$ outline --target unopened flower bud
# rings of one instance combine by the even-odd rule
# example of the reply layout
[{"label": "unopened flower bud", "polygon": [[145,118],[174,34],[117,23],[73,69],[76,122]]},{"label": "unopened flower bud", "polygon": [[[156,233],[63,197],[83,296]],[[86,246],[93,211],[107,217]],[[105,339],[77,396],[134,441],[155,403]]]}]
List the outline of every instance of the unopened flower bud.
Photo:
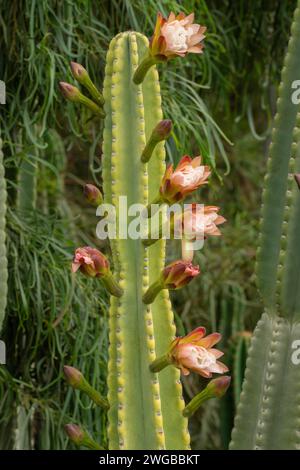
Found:
[{"label": "unopened flower bud", "polygon": [[203,403],[212,398],[221,398],[226,392],[230,384],[231,380],[231,376],[224,376],[216,379],[211,380],[205,389],[195,396],[185,408],[184,407],[183,414],[184,416],[188,417],[192,416]]},{"label": "unopened flower bud", "polygon": [[82,65],[74,62],[71,62],[71,69],[73,77],[88,90],[95,101],[101,106],[103,106],[104,102],[104,98],[100,92],[91,80],[87,71]]},{"label": "unopened flower bud", "polygon": [[162,141],[167,139],[170,135],[172,128],[172,120],[161,120],[156,126],[153,130],[151,135],[145,147],[140,160],[144,163],[147,163],[150,159],[157,144]]},{"label": "unopened flower bud", "polygon": [[101,277],[102,280],[105,286],[112,296],[120,297],[124,292],[114,278],[110,270],[110,265],[108,259],[98,250],[94,248],[88,246],[76,249],[72,264],[72,271],[76,272],[79,270],[84,274],[89,277]]},{"label": "unopened flower bud", "polygon": [[63,95],[67,100],[77,102],[75,101],[79,101],[80,91],[78,88],[68,83],[64,82],[61,82],[59,83],[60,89]]},{"label": "unopened flower bud", "polygon": [[85,106],[90,109],[93,113],[98,115],[103,118],[105,114],[102,108],[97,104],[93,101],[82,94],[78,88],[68,83],[64,82],[60,82],[59,85],[61,91],[65,98],[70,101],[79,103]]},{"label": "unopened flower bud", "polygon": [[82,373],[77,369],[71,366],[64,366],[63,369],[64,374],[67,382],[71,387],[76,388],[80,388],[80,385],[83,383],[84,379]]},{"label": "unopened flower bud", "polygon": [[103,201],[103,197],[101,191],[95,186],[91,184],[86,184],[84,187],[84,194],[87,201],[94,206],[99,206]]}]

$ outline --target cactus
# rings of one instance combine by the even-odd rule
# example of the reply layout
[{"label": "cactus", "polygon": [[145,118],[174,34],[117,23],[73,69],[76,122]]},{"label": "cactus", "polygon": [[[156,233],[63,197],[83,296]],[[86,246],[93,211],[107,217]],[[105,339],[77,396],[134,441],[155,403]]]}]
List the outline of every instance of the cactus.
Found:
[{"label": "cactus", "polygon": [[7,270],[6,245],[5,225],[6,209],[6,184],[4,174],[3,158],[2,145],[2,141],[0,137],[0,334],[5,314],[7,294],[7,279],[8,275]]},{"label": "cactus", "polygon": [[[153,203],[170,205],[182,201],[186,196],[205,183],[211,172],[209,167],[202,164],[200,155],[193,159],[186,155],[180,161],[176,169],[170,166],[166,171],[164,141],[171,135],[172,121],[162,119],[160,87],[156,64],[176,56],[178,45],[169,50],[159,34],[164,34],[161,28],[168,20],[172,25],[176,15],[172,12],[166,21],[158,13],[154,38],[150,41],[140,33],[132,32],[120,33],[111,41],[107,55],[103,92],[103,98],[89,78],[88,72],[79,64],[71,63],[73,77],[88,90],[101,109],[101,113],[89,106],[90,111],[98,117],[105,115],[103,142],[103,179],[104,203],[114,207],[118,235],[110,240],[114,270],[112,274],[109,260],[94,247],[76,248],[72,266],[73,272],[80,271],[89,277],[100,278],[111,295],[109,318],[108,400],[102,399],[97,403],[108,403],[108,437],[110,449],[189,449],[190,443],[187,418],[207,398],[220,397],[226,390],[230,382],[230,377],[214,382],[199,394],[191,404],[185,408],[179,370],[186,375],[193,371],[209,379],[213,373],[223,374],[228,371],[228,367],[217,360],[224,353],[212,347],[221,340],[221,334],[215,333],[205,336],[205,328],[199,327],[184,337],[175,338],[175,325],[168,290],[182,288],[200,273],[199,267],[191,264],[193,251],[189,251],[187,260],[184,249],[181,259],[165,266],[165,239],[151,240],[150,244],[144,242],[143,237],[131,237],[127,230],[133,219],[129,211],[136,204],[145,222],[153,216]],[[182,20],[186,33],[186,52],[201,52],[205,28],[193,24],[194,37],[189,34],[194,15],[179,14],[176,18]],[[218,207],[210,206],[202,217],[206,224],[202,234],[219,235],[218,225],[226,220],[217,213]],[[67,382],[74,388],[91,392],[91,388],[78,370],[67,365],[64,370]],[[90,100],[72,85],[61,81],[60,86],[65,98],[85,105]],[[91,185],[85,188],[85,193],[92,205],[103,198],[100,191]],[[195,213],[190,212],[190,224],[196,234],[198,229]],[[121,205],[125,197],[129,215]],[[126,227],[126,234],[119,231],[123,223]],[[70,422],[67,429],[77,429]],[[84,445],[74,434],[76,443]],[[98,396],[95,390],[89,397]],[[78,96],[85,97],[79,101]]]},{"label": "cactus", "polygon": [[261,233],[257,257],[257,274],[258,286],[265,305],[265,312],[258,323],[251,342],[242,392],[232,436],[231,449],[300,449],[299,431],[300,405],[299,397],[300,367],[292,362],[293,342],[300,339],[300,292],[299,288],[300,274],[298,253],[300,236],[300,192],[294,180],[294,174],[300,172],[300,120],[299,107],[292,102],[293,81],[300,76],[300,1],[298,0],[291,31],[291,35],[283,69],[273,133],[263,198]]}]

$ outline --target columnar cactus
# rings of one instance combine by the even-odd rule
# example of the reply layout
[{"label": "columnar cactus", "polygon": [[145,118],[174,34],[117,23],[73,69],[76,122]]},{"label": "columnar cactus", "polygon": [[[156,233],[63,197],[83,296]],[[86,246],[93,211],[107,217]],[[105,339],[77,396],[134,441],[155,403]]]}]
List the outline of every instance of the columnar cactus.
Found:
[{"label": "columnar cactus", "polygon": [[7,266],[6,249],[5,238],[6,240],[5,231],[6,202],[6,184],[4,174],[3,158],[2,145],[2,141],[0,138],[0,332],[1,334],[2,325],[4,318],[6,305],[7,293]]},{"label": "columnar cactus", "polygon": [[300,0],[295,13],[288,49],[283,69],[271,146],[263,198],[261,233],[257,259],[257,272],[258,284],[265,306],[265,312],[257,326],[251,343],[242,393],[234,428],[231,445],[231,449],[300,449],[300,395],[299,391],[300,377],[300,367],[297,360],[293,355],[300,339],[300,271],[299,254],[300,232],[300,192],[294,178],[300,171],[300,120],[299,105],[292,99],[293,91],[293,82],[300,77]]},{"label": "columnar cactus", "polygon": [[[185,410],[179,368],[186,374],[195,371],[208,378],[214,373],[223,373],[229,369],[217,360],[223,353],[213,347],[220,339],[220,335],[216,333],[204,337],[205,329],[200,327],[185,338],[175,340],[175,325],[168,290],[181,288],[199,274],[199,269],[186,259],[179,260],[165,267],[165,240],[160,239],[148,245],[141,240],[119,235],[110,241],[113,260],[113,275],[108,260],[97,250],[90,247],[77,248],[72,267],[89,276],[101,278],[111,294],[109,318],[108,411],[108,436],[110,449],[188,449],[190,445],[187,418],[205,399],[222,396],[229,384],[229,377],[221,384],[214,384],[193,403],[191,411]],[[92,84],[84,68],[72,63],[72,74],[91,94],[97,108],[75,87],[63,82],[61,88],[66,98],[87,106],[98,118],[105,114],[103,145],[103,177],[104,203],[114,205],[117,218],[116,227],[123,220],[127,228],[133,217],[120,213],[120,201],[126,196],[128,209],[135,203],[145,206],[145,219],[152,214],[147,209],[152,202],[169,204],[183,200],[187,195],[205,183],[210,173],[209,168],[201,164],[201,158],[183,157],[175,172],[170,166],[165,173],[165,156],[164,141],[170,134],[172,122],[163,120],[159,80],[155,64],[178,55],[183,56],[188,52],[201,53],[204,28],[193,24],[193,15],[170,15],[166,21],[159,14],[155,31],[151,42],[140,33],[128,32],[118,34],[111,42],[107,55],[103,93],[103,99]],[[225,222],[216,214],[218,207],[204,215],[207,231],[210,226],[213,235],[220,234],[215,224]],[[96,188],[90,185],[84,189],[86,196],[93,204],[102,197]],[[77,383],[81,374],[68,367],[68,384]],[[68,432],[74,442],[79,442],[73,427],[68,427]],[[172,43],[178,33],[178,40]]]}]

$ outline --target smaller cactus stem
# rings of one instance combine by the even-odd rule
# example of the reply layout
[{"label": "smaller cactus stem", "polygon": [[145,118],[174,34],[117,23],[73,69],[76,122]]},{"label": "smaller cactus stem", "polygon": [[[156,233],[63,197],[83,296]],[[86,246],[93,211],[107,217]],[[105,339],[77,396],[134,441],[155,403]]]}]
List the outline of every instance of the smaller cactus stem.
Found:
[{"label": "smaller cactus stem", "polygon": [[162,284],[161,280],[158,280],[151,284],[148,289],[143,296],[143,300],[144,304],[148,304],[146,305],[153,303],[155,299],[159,293],[164,287]]},{"label": "smaller cactus stem", "polygon": [[163,60],[153,56],[149,55],[147,55],[142,61],[135,71],[133,78],[133,82],[137,85],[141,84],[143,81],[149,69],[154,65],[160,62],[163,62]]},{"label": "smaller cactus stem", "polygon": [[116,297],[121,297],[123,293],[123,290],[119,285],[115,279],[112,273],[109,271],[108,273],[101,277],[102,280],[106,288],[109,292],[112,295]]},{"label": "smaller cactus stem", "polygon": [[213,396],[210,391],[206,388],[205,389],[195,396],[184,409],[182,413],[184,417],[191,417],[199,408],[203,403],[212,398],[214,398],[214,394]]},{"label": "smaller cactus stem", "polygon": [[150,371],[154,373],[159,372],[171,364],[170,358],[168,354],[166,354],[162,356],[158,358],[157,358],[151,363],[149,367]]}]

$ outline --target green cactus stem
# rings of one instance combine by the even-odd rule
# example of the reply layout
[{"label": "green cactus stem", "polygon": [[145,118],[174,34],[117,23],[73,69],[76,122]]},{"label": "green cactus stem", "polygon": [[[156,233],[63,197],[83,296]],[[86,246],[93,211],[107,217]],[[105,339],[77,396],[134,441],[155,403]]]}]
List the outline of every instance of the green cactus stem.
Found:
[{"label": "green cactus stem", "polygon": [[[110,406],[108,413],[109,424],[108,433],[110,449],[189,449],[189,435],[187,429],[187,421],[182,415],[184,404],[178,370],[169,368],[156,375],[149,370],[150,363],[165,351],[175,335],[175,327],[167,291],[160,292],[151,306],[145,305],[141,299],[148,288],[159,276],[164,264],[164,240],[146,250],[141,240],[111,240],[115,274],[124,292],[121,298],[111,298],[110,313],[110,339],[108,373],[108,398]],[[160,91],[157,70],[152,66],[141,86],[137,86],[132,79],[138,65],[147,52],[148,39],[139,33],[127,32],[118,35],[113,39],[108,50],[103,93],[106,112],[103,147],[103,174],[105,202],[114,204],[118,212],[119,196],[126,195],[128,205],[137,203],[148,204],[157,193],[165,168],[165,158],[163,141],[157,144],[148,165],[141,163],[141,154],[155,126],[162,118]]]},{"label": "green cactus stem", "polygon": [[0,137],[0,333],[1,331],[5,313],[7,298],[7,280],[8,276],[7,269],[6,244],[5,224],[6,210],[6,185],[3,162],[2,141]]},{"label": "green cactus stem", "polygon": [[298,0],[291,31],[291,36],[284,64],[270,151],[270,156],[263,199],[261,236],[257,267],[258,285],[267,309],[258,324],[251,342],[244,382],[232,436],[231,449],[300,449],[299,425],[300,415],[300,402],[299,398],[300,370],[299,366],[293,358],[293,349],[300,336],[300,255],[300,193],[293,176],[300,171],[300,117],[297,113],[300,107],[292,101],[292,83],[300,74],[300,0]]}]

